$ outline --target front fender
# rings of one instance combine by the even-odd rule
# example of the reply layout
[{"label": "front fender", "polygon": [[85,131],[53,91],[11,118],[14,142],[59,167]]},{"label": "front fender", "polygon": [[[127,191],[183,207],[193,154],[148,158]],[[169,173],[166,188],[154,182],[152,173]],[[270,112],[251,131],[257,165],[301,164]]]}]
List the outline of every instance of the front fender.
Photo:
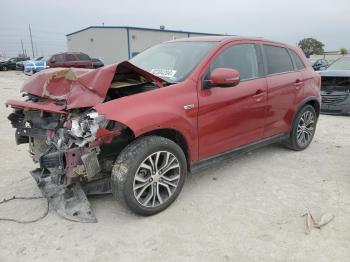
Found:
[{"label": "front fender", "polygon": [[[136,137],[138,137],[146,133],[160,129],[172,129],[181,133],[186,140],[188,146],[191,161],[197,160],[198,156],[197,116],[197,110],[198,106],[196,89],[183,84],[179,84],[171,86],[160,88],[154,90],[117,99],[98,105],[93,108],[107,119],[119,122],[130,128]],[[193,104],[195,108],[188,110],[184,109],[185,104]]]}]

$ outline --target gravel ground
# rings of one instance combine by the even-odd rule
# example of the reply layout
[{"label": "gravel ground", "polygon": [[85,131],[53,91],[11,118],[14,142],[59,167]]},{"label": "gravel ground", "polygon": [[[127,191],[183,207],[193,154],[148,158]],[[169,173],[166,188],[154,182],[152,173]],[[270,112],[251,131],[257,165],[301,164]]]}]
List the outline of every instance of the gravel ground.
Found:
[{"label": "gravel ground", "polygon": [[[0,261],[183,261],[349,261],[350,249],[350,117],[332,116],[321,115],[314,140],[308,149],[302,152],[294,152],[277,145],[269,146],[221,163],[189,177],[177,201],[165,211],[152,217],[138,217],[124,208],[110,196],[92,198],[91,202],[99,222],[95,224],[84,224],[67,221],[50,211],[47,217],[40,221],[32,224],[22,224],[0,221]],[[35,167],[28,155],[26,145],[15,146],[14,133],[6,117],[11,110],[3,108],[0,112],[0,153],[2,161],[2,167],[0,171],[0,199],[15,196],[39,196],[40,193],[28,172]],[[0,206],[0,217],[8,217],[20,219],[29,219],[37,217],[45,211],[45,201],[41,199],[28,201],[13,201]],[[0,98],[1,106],[7,99],[19,97],[20,84],[28,77],[19,72],[0,72]],[[305,217],[300,217],[308,208],[316,217],[329,212],[335,215],[335,219],[321,229],[313,229],[309,235],[305,234]]]}]

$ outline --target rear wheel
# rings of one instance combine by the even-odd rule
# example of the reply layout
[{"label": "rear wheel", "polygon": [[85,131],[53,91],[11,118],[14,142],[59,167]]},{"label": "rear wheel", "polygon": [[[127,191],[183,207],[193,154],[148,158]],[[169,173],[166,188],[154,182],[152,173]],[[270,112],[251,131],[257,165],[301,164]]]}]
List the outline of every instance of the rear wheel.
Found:
[{"label": "rear wheel", "polygon": [[298,151],[305,149],[309,146],[314,136],[316,128],[317,116],[314,108],[310,105],[306,105],[299,111],[295,118],[291,132],[288,141],[285,142],[288,148]]},{"label": "rear wheel", "polygon": [[177,144],[170,140],[159,136],[149,136],[138,139],[129,145],[121,152],[116,161],[112,171],[112,191],[115,197],[134,212],[141,215],[153,215],[167,208],[178,196],[184,184],[187,173],[187,164],[185,156],[182,150]]}]

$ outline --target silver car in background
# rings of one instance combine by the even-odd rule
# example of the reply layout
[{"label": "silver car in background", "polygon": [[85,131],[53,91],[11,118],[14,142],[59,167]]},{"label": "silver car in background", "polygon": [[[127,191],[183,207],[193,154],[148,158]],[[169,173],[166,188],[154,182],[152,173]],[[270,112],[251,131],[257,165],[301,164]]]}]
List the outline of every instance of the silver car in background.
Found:
[{"label": "silver car in background", "polygon": [[340,58],[333,63],[325,70],[320,72],[322,80],[321,89],[322,102],[321,111],[322,113],[331,114],[350,115],[350,56],[345,56]]}]

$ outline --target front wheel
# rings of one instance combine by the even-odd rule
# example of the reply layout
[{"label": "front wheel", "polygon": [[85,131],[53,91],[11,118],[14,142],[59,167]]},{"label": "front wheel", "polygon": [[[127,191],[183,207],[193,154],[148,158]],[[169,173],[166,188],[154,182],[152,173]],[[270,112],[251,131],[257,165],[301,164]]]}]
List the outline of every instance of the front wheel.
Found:
[{"label": "front wheel", "polygon": [[317,116],[314,108],[310,105],[306,105],[298,112],[295,118],[289,138],[286,142],[286,146],[291,149],[298,151],[303,150],[309,146],[314,136],[316,128]]},{"label": "front wheel", "polygon": [[187,173],[187,162],[183,151],[177,144],[170,140],[163,137],[155,136],[146,136],[136,140],[129,145],[121,152],[116,161],[112,171],[111,183],[113,195],[135,213],[146,216],[155,214],[167,208],[178,196],[184,184]]},{"label": "front wheel", "polygon": [[7,71],[8,70],[7,66],[2,66],[1,69],[1,71]]}]

